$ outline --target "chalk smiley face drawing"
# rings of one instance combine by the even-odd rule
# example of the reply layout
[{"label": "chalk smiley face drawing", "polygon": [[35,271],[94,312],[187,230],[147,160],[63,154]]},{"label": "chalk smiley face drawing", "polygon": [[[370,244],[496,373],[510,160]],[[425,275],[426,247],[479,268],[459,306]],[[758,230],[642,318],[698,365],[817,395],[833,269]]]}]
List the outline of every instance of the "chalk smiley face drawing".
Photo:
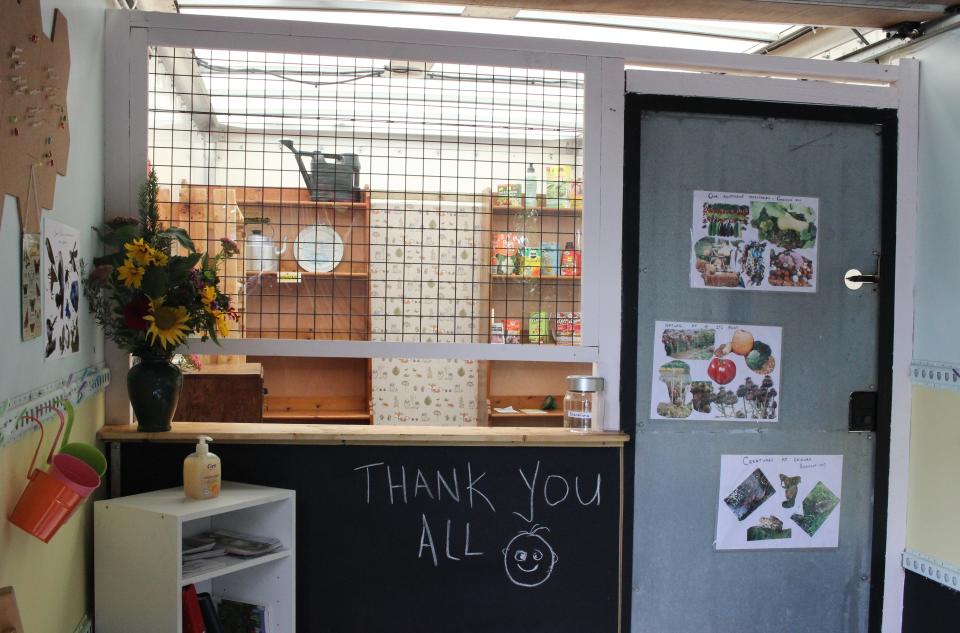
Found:
[{"label": "chalk smiley face drawing", "polygon": [[535,526],[528,531],[521,531],[511,539],[507,546],[503,549],[505,570],[510,581],[515,584],[522,587],[535,587],[541,585],[551,576],[558,558],[552,547],[539,532],[550,531],[544,526]]}]

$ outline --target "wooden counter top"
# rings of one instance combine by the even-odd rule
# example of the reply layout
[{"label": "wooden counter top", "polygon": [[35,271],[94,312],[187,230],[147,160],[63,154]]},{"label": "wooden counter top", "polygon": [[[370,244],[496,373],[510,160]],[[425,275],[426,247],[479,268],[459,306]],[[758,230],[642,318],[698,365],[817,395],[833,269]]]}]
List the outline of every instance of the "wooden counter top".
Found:
[{"label": "wooden counter top", "polygon": [[512,427],[472,427],[305,424],[282,424],[174,422],[171,431],[163,433],[139,433],[134,425],[109,425],[102,428],[97,435],[104,441],[145,442],[195,442],[197,435],[208,435],[218,442],[259,444],[382,445],[435,445],[577,447],[601,447],[620,446],[628,441],[628,436],[622,432],[580,433],[560,428]]}]

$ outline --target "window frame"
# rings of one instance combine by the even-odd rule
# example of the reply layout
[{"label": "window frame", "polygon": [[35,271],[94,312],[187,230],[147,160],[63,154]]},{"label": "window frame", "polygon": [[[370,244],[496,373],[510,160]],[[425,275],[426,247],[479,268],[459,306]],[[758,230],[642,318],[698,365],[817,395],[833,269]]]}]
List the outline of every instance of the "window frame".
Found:
[{"label": "window frame", "polygon": [[[521,344],[353,341],[244,338],[202,342],[196,337],[188,339],[189,350],[196,353],[271,356],[381,358],[388,357],[590,363],[605,380],[605,430],[619,431],[619,381],[621,282],[622,121],[624,62],[621,58],[515,47],[525,38],[470,36],[470,42],[452,42],[463,34],[383,28],[282,22],[270,20],[139,12],[107,12],[105,61],[112,88],[105,97],[107,162],[105,176],[105,218],[128,214],[137,204],[137,192],[146,171],[148,151],[148,52],[151,47],[233,49],[353,57],[402,59],[557,70],[584,73],[584,164],[583,271],[581,283],[582,345],[576,346]],[[108,398],[108,422],[128,423],[129,410],[120,393]],[[109,343],[107,355],[116,378],[122,379],[130,363],[126,355]]]}]

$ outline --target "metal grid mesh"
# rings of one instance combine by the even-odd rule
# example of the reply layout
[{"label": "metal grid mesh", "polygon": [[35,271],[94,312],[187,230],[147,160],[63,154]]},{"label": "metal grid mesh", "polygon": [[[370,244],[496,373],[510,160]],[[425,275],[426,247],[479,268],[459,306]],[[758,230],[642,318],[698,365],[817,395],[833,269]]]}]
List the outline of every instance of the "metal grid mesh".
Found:
[{"label": "metal grid mesh", "polygon": [[582,210],[583,78],[579,73],[427,62],[279,54],[247,51],[158,48],[150,51],[148,155],[161,183],[164,217],[188,230],[201,247],[213,248],[221,236],[237,240],[242,252],[221,274],[227,291],[234,295],[242,315],[238,336],[252,338],[323,339],[431,342],[505,342],[579,344]]}]

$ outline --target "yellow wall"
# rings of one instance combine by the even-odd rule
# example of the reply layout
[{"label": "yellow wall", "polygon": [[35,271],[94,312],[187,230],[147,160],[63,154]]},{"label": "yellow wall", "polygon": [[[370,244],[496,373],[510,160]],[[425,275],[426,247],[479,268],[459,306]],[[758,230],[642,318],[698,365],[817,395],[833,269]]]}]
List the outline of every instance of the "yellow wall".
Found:
[{"label": "yellow wall", "polygon": [[[0,586],[13,585],[26,633],[71,633],[92,603],[92,584],[88,575],[92,569],[92,501],[88,500],[69,522],[61,528],[47,545],[7,521],[0,522]],[[26,483],[26,474],[40,434],[34,433],[25,439],[0,449],[0,504],[6,517],[11,513]],[[86,401],[77,408],[77,414],[70,441],[94,442],[96,430],[103,420],[102,396],[97,396]],[[53,440],[57,425],[51,421],[46,424],[45,442],[42,451],[44,458]]]},{"label": "yellow wall", "polygon": [[958,500],[960,481],[960,393],[917,386],[913,390],[913,402],[910,459],[907,548],[960,567],[960,504]]}]

